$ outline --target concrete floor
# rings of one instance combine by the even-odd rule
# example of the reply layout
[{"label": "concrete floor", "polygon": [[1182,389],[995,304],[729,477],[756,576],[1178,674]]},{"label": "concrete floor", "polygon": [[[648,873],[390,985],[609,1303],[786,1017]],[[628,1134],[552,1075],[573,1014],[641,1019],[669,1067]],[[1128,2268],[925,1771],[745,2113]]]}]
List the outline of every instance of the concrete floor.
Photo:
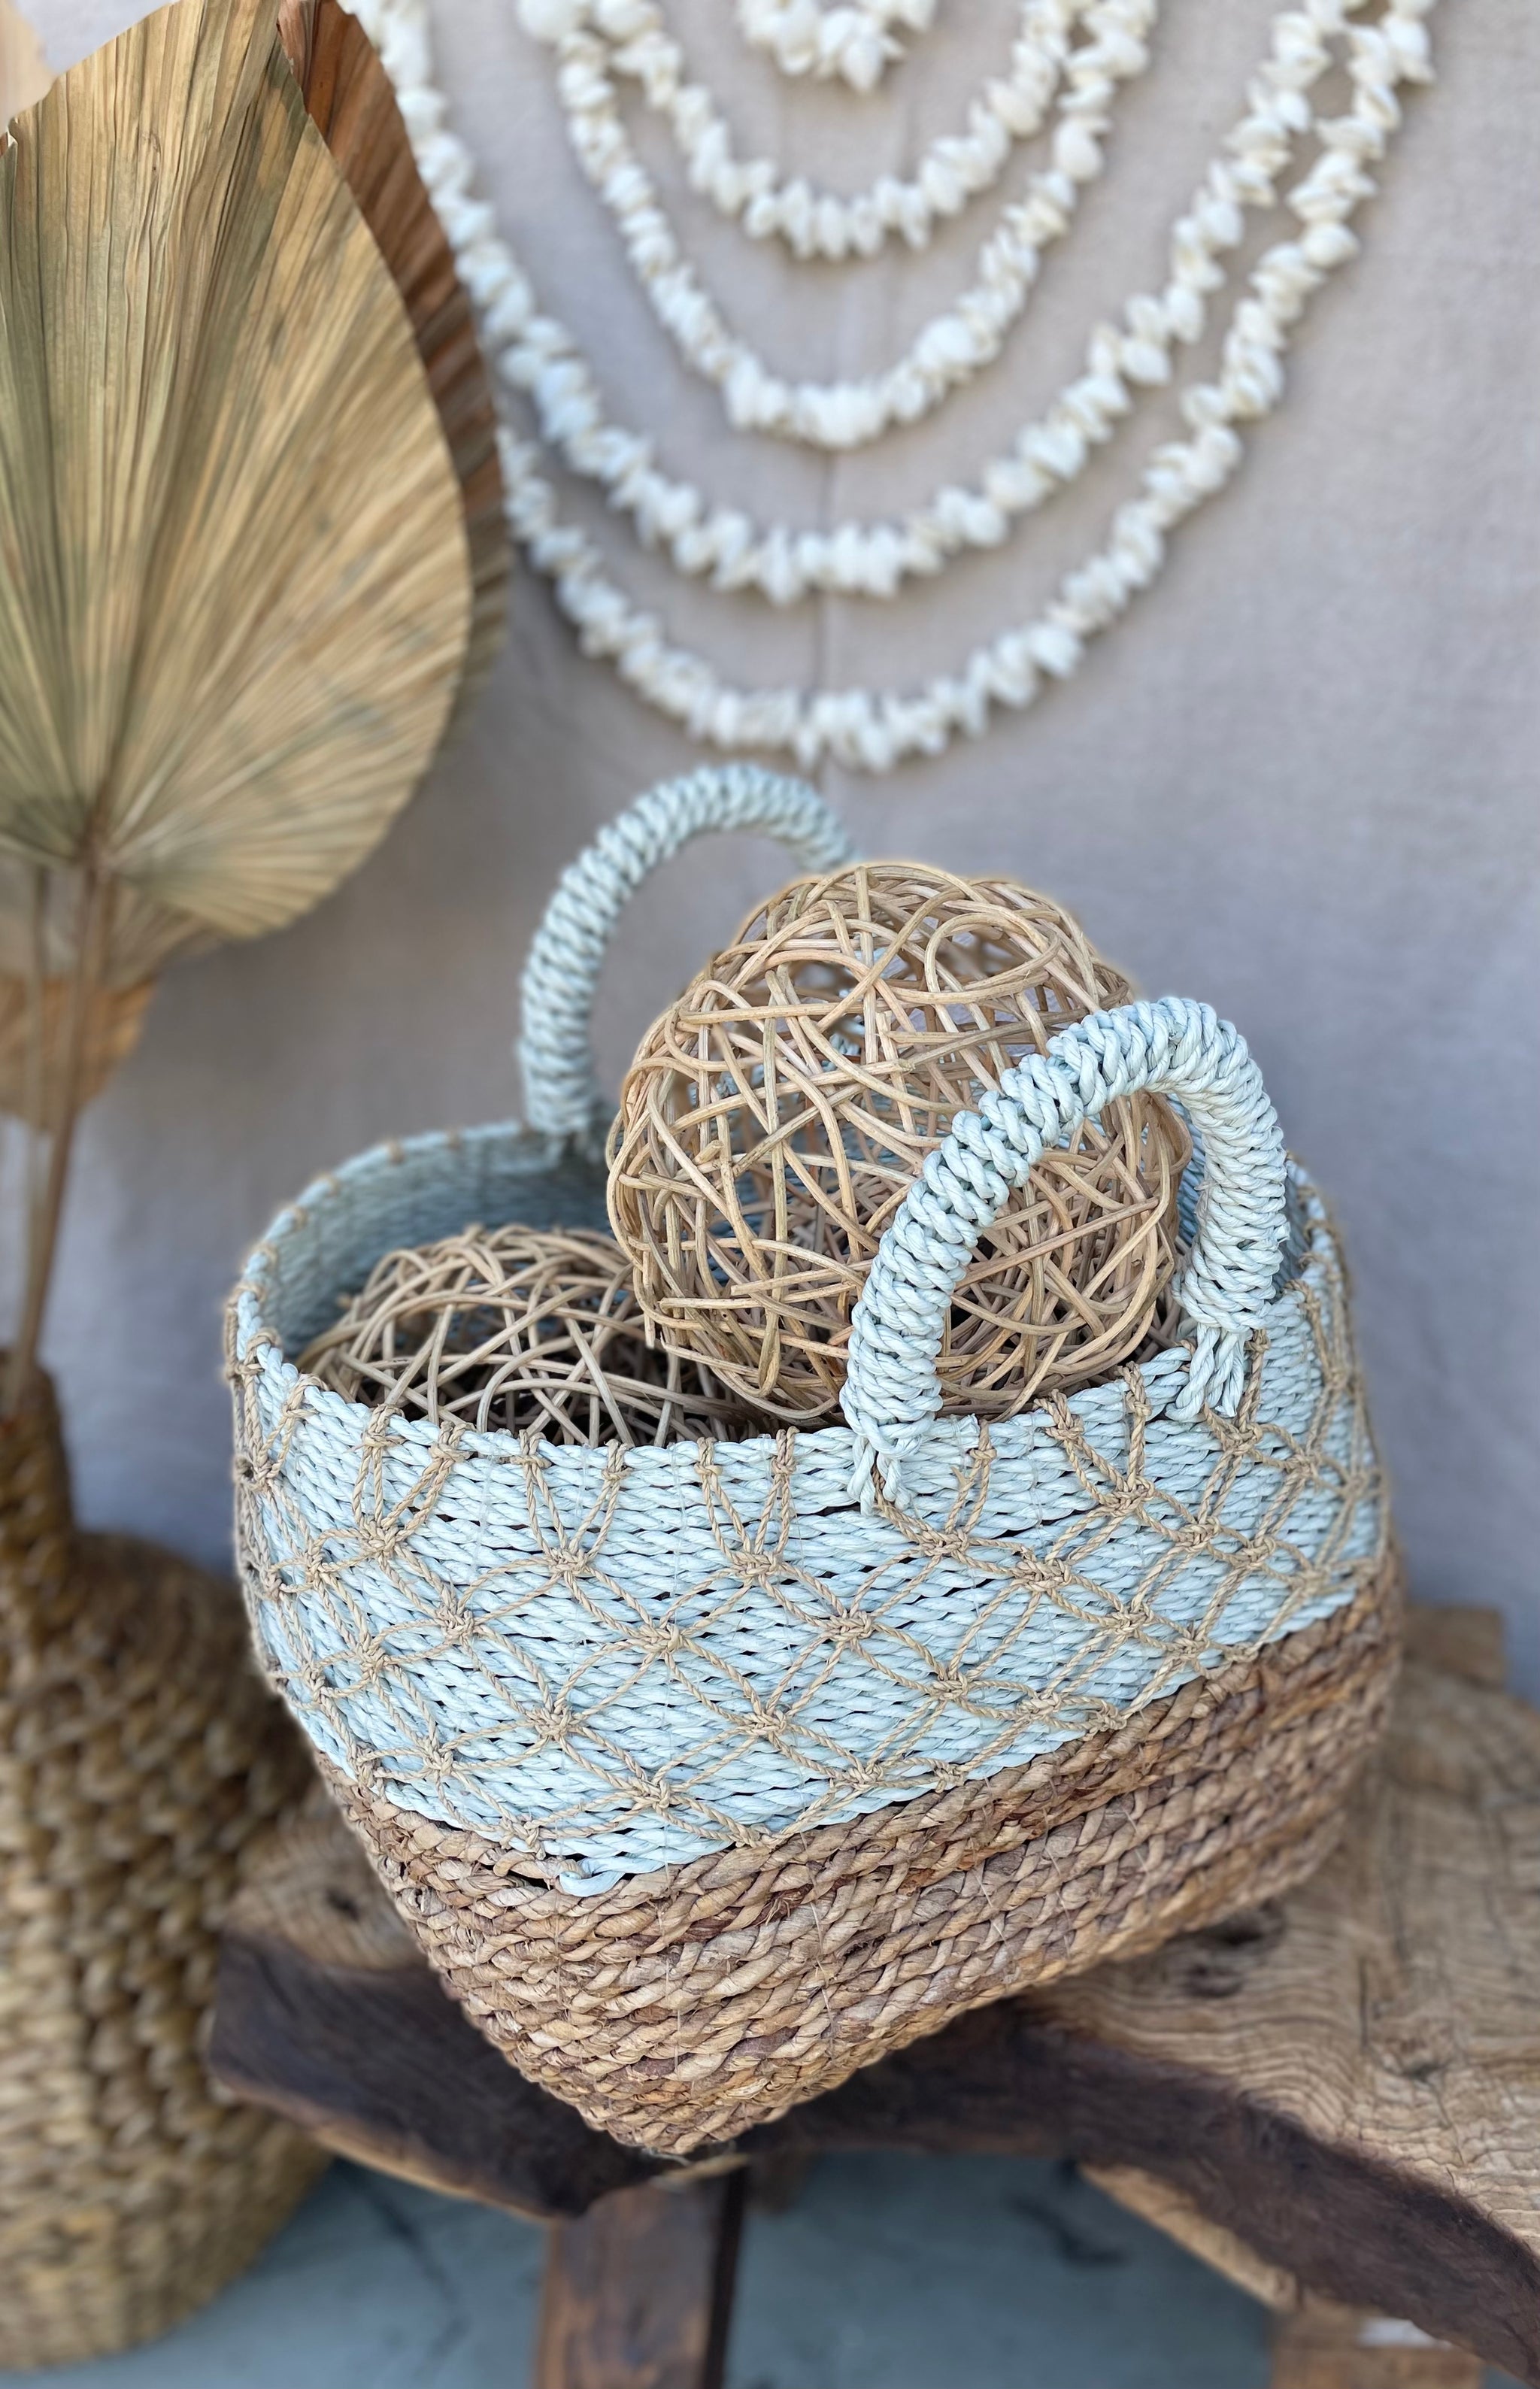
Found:
[{"label": "concrete floor", "polygon": [[[787,2214],[752,2214],[744,2248],[728,2389],[1264,2389],[1267,2379],[1266,2317],[1250,2300],[1063,2169],[1020,2161],[846,2157],[821,2162]],[[338,2164],[251,2273],[172,2338],[122,2357],[46,2375],[49,2389],[527,2389],[542,2250],[541,2232],[515,2219]]]}]

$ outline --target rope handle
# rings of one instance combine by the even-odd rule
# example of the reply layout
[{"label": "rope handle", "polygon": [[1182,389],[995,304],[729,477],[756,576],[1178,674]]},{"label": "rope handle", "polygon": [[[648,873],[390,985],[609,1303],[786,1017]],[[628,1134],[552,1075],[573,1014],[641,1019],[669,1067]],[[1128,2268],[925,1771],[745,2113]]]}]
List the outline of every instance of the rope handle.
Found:
[{"label": "rope handle", "polygon": [[1195,1230],[1176,1287],[1184,1316],[1197,1330],[1196,1348],[1171,1414],[1190,1422],[1206,1407],[1232,1415],[1243,1388],[1247,1341],[1269,1308],[1287,1233],[1286,1155],[1278,1118],[1242,1037],[1209,1007],[1181,997],[1104,1010],[1054,1035],[1046,1051],[1013,1066],[928,1157],[882,1240],[854,1311],[842,1408],[858,1444],[854,1489],[869,1499],[874,1463],[889,1500],[901,1500],[904,1464],[923,1442],[942,1407],[935,1361],[953,1296],[978,1241],[1039,1159],[1114,1099],[1146,1090],[1177,1099],[1191,1120],[1202,1162]]},{"label": "rope handle", "polygon": [[704,831],[759,831],[782,840],[809,873],[827,873],[854,859],[854,850],[837,816],[807,783],[749,764],[709,767],[655,786],[627,808],[566,871],[558,882],[530,949],[521,983],[521,1030],[516,1050],[525,1085],[527,1120],[534,1129],[556,1138],[579,1137],[606,1125],[609,1107],[598,1084],[592,1052],[592,1014],[608,940],[627,900],[653,870]]}]

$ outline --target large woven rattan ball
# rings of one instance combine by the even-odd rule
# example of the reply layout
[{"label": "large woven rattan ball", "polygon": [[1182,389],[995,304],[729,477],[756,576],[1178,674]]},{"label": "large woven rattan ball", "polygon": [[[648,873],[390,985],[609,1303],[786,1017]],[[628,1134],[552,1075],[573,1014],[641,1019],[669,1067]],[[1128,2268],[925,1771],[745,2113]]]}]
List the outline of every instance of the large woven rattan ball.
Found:
[{"label": "large woven rattan ball", "polygon": [[[1131,988],[1058,904],[1006,878],[974,882],[923,865],[888,862],[795,883],[756,914],[646,1034],[627,1077],[610,1143],[610,1221],[634,1269],[637,1296],[659,1339],[705,1361],[727,1387],[783,1420],[830,1418],[839,1399],[852,1311],[882,1233],[952,1118],[1066,1024],[1129,998]],[[946,1408],[1000,1418],[1044,1392],[1087,1382],[1131,1357],[1146,1340],[1177,1258],[1177,1187],[1190,1146],[1180,1118],[1159,1097],[1123,1098],[1042,1161],[979,1247],[958,1291],[939,1364]]]},{"label": "large woven rattan ball", "polygon": [[740,1406],[724,1398],[706,1370],[688,1359],[649,1345],[625,1257],[606,1234],[471,1227],[456,1237],[385,1255],[340,1318],[302,1354],[299,1366],[348,1399],[440,1424],[457,1420],[479,1430],[500,1429],[573,1445],[663,1443],[682,1437],[741,1435],[749,1430]]}]

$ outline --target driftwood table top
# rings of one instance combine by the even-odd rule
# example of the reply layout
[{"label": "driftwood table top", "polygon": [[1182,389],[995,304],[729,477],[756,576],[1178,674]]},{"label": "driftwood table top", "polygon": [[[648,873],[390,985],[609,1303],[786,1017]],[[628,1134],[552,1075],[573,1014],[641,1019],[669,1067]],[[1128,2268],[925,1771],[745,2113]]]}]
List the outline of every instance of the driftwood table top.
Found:
[{"label": "driftwood table top", "polygon": [[[1073,2155],[1148,2212],[1266,2293],[1280,2281],[1400,2318],[1540,2384],[1540,1716],[1504,1693],[1498,1621],[1483,1611],[1419,1611],[1388,1744],[1358,1795],[1341,1850],[1308,1885],[1275,1907],[962,2019],[736,2144],[752,2160],[853,2146]],[[458,2012],[417,1953],[345,1829],[332,1812],[312,1816],[275,1845],[225,1929],[212,2064],[228,2088],[295,2119],[339,2151],[430,2184],[541,2217],[577,2217],[605,2193],[681,2170],[608,2140],[516,2074]]]}]

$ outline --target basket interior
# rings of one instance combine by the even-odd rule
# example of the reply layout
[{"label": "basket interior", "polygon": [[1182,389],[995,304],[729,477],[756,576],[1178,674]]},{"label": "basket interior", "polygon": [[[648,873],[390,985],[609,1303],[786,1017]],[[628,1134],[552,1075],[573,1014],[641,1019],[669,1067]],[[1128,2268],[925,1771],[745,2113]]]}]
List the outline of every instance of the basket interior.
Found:
[{"label": "basket interior", "polygon": [[[264,1325],[278,1335],[285,1356],[294,1361],[336,1317],[382,1256],[400,1246],[420,1246],[476,1225],[489,1229],[508,1224],[607,1230],[604,1161],[578,1149],[554,1150],[551,1141],[512,1122],[424,1137],[374,1149],[312,1186],[276,1225],[263,1247],[260,1308]],[[1289,1240],[1280,1260],[1277,1289],[1279,1293],[1301,1272],[1310,1243],[1297,1164],[1289,1185]],[[1183,1182],[1182,1246],[1190,1242],[1202,1164],[1199,1156]]]},{"label": "basket interior", "polygon": [[261,1311],[291,1361],[337,1318],[339,1305],[358,1290],[382,1255],[399,1246],[416,1246],[459,1233],[472,1223],[490,1228],[515,1221],[533,1227],[606,1228],[603,1164],[569,1150],[554,1159],[551,1142],[514,1125],[500,1125],[377,1148],[308,1191],[268,1240]]}]

